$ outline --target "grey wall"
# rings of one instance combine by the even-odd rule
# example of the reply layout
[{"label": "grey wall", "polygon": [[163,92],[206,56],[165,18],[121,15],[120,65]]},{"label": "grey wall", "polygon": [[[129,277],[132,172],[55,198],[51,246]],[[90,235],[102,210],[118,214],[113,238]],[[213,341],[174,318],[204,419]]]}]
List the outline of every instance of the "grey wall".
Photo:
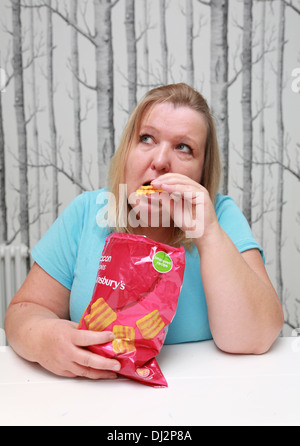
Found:
[{"label": "grey wall", "polygon": [[[283,334],[290,335],[294,328],[300,327],[300,293],[299,289],[300,239],[300,136],[299,128],[300,91],[300,1],[246,1],[148,0],[124,1],[78,0],[78,8],[75,12],[76,1],[23,0],[18,23],[18,0],[1,0],[0,7],[1,24],[0,29],[1,104],[0,125],[0,212],[1,226],[0,241],[11,243],[26,242],[32,247],[53,221],[56,215],[81,191],[104,186],[110,156],[116,148],[130,109],[148,89],[166,82],[189,82],[200,90],[212,106],[216,118],[224,162],[225,190],[234,198],[247,215],[255,235],[265,249],[267,268],[284,306],[286,322]],[[228,17],[223,16],[228,4]]]}]

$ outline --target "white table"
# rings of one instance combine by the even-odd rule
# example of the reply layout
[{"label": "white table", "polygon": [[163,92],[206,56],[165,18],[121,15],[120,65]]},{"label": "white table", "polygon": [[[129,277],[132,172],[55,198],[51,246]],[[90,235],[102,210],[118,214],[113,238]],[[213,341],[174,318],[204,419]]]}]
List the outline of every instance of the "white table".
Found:
[{"label": "white table", "polygon": [[218,350],[213,342],[209,341],[163,347],[158,359],[161,368],[168,382],[168,388],[157,389],[126,379],[98,381],[57,377],[49,373],[36,364],[26,362],[15,354],[10,347],[0,347],[0,425],[91,425],[114,426],[188,426],[211,425],[300,425],[300,338],[278,338],[267,354],[258,356],[226,354]]}]

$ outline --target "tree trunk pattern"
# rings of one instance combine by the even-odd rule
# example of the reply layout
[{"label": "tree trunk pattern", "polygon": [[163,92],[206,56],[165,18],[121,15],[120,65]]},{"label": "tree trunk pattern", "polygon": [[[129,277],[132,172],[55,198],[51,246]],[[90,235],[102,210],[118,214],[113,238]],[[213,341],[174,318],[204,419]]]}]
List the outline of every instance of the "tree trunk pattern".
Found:
[{"label": "tree trunk pattern", "polygon": [[[79,60],[78,37],[77,31],[71,26],[71,65],[73,74],[72,79],[73,116],[74,124],[74,146],[75,168],[74,174],[76,183],[77,193],[81,193],[83,189],[79,186],[82,184],[82,174],[83,160],[82,149],[81,126],[81,106],[80,87],[78,79],[79,77]],[[70,16],[72,23],[77,23],[78,0],[72,0],[70,3]]]},{"label": "tree trunk pattern", "polygon": [[97,144],[99,187],[104,187],[107,183],[107,173],[110,161],[114,151],[114,134],[113,103],[114,92],[113,83],[113,55],[112,40],[111,17],[111,9],[112,5],[110,0],[94,0],[95,24],[95,31],[96,35],[95,39],[96,49],[96,80],[97,102]]},{"label": "tree trunk pattern", "polygon": [[[31,87],[31,92],[33,108],[34,111],[32,120],[33,122],[33,154],[36,166],[40,166],[39,139],[37,117],[37,113],[38,107],[36,89],[36,78],[35,55],[35,51],[34,47],[35,35],[34,10],[32,7],[30,10],[30,50],[32,62],[31,67],[31,78],[32,82]],[[35,192],[36,210],[37,216],[41,216],[41,207],[40,203],[41,189],[40,174],[40,170],[38,167],[35,171],[35,179],[36,183],[35,188]],[[37,234],[40,239],[41,236],[41,218],[37,218]]]},{"label": "tree trunk pattern", "polygon": [[128,89],[128,113],[131,114],[136,105],[137,99],[136,97],[137,93],[137,63],[136,44],[135,21],[135,0],[126,0],[125,18],[125,22],[127,43],[127,67]]},{"label": "tree trunk pattern", "polygon": [[228,17],[228,0],[211,0],[210,4],[211,8],[211,62],[210,71],[211,93],[211,109],[215,118],[218,140],[222,161],[222,181],[221,190],[223,194],[228,194],[228,179],[229,157],[229,149],[228,151],[229,141],[228,112],[228,46],[227,39]]},{"label": "tree trunk pattern", "polygon": [[194,54],[193,50],[194,42],[194,28],[193,23],[194,19],[193,4],[193,0],[186,0],[186,35],[187,49],[186,53],[187,59],[186,70],[187,82],[190,86],[194,87]]},{"label": "tree trunk pattern", "polygon": [[243,135],[243,212],[250,225],[252,224],[252,146],[253,142],[252,115],[252,0],[244,0],[243,23],[243,34],[242,73],[242,99]]},{"label": "tree trunk pattern", "polygon": [[283,107],[282,97],[283,85],[284,48],[285,42],[285,5],[283,1],[280,4],[279,20],[278,35],[278,52],[277,75],[277,135],[278,152],[277,156],[279,163],[278,168],[277,191],[276,229],[276,241],[275,239],[276,247],[276,283],[277,293],[282,301],[283,296],[283,290],[282,267],[281,259],[282,237],[283,202],[284,187],[283,180],[283,163],[284,159],[283,157],[285,144],[284,139]]},{"label": "tree trunk pattern", "polygon": [[7,211],[6,196],[5,173],[5,141],[3,125],[2,108],[2,92],[0,92],[0,243],[6,242],[7,238]]},{"label": "tree trunk pattern", "polygon": [[14,87],[15,95],[15,107],[18,141],[19,175],[19,210],[20,208],[19,218],[21,238],[21,242],[28,246],[29,246],[29,207],[28,186],[27,163],[27,140],[26,125],[24,105],[23,67],[22,54],[22,31],[20,13],[20,0],[12,0],[13,52]]},{"label": "tree trunk pattern", "polygon": [[[47,41],[46,47],[47,57],[47,80],[48,102],[49,124],[51,157],[52,169],[52,217],[54,221],[57,217],[59,212],[58,189],[57,149],[57,134],[55,118],[54,101],[54,77],[53,54],[54,50],[53,43],[53,37],[52,12],[50,8],[47,8],[47,33],[46,37]],[[51,6],[52,0],[48,0],[48,4]]]},{"label": "tree trunk pattern", "polygon": [[167,85],[168,81],[168,47],[167,42],[166,21],[166,0],[160,0],[159,4],[160,6],[160,33],[161,43],[162,65],[162,83]]}]

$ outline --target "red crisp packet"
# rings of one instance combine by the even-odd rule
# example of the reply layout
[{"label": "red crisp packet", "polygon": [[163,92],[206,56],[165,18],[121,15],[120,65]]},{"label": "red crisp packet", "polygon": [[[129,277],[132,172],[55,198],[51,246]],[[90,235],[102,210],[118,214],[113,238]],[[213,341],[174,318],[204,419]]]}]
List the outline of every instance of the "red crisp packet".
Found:
[{"label": "red crisp packet", "polygon": [[174,317],[183,279],[185,264],[184,247],[175,248],[152,240],[144,236],[140,236],[123,233],[112,233],[107,239],[101,257],[95,286],[92,298],[79,323],[79,329],[99,331],[113,331],[115,339],[110,343],[89,346],[90,350],[100,355],[111,358],[116,358],[121,364],[119,375],[130,378],[155,387],[166,387],[167,383],[161,371],[155,358],[159,352],[164,342],[167,327]]}]

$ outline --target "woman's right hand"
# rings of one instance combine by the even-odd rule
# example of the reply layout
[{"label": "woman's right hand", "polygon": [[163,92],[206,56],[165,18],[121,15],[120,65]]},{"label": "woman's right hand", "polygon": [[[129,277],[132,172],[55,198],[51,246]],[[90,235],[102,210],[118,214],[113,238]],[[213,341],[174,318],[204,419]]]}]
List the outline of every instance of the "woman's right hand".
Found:
[{"label": "woman's right hand", "polygon": [[69,316],[69,305],[70,291],[45,272],[41,267],[34,263],[25,281],[14,297],[8,308],[5,319],[5,331],[10,346],[22,357],[31,362],[38,362],[46,369],[57,375],[69,377],[81,376],[93,379],[104,378],[117,378],[116,372],[120,369],[120,363],[116,360],[102,357],[86,349],[89,345],[102,344],[112,341],[114,337],[113,333],[107,331],[100,332],[79,330],[77,324],[68,320]]},{"label": "woman's right hand", "polygon": [[104,378],[109,380],[117,377],[116,371],[120,371],[120,364],[117,360],[103,357],[88,350],[88,345],[103,344],[112,341],[114,337],[113,333],[108,331],[99,332],[83,330],[78,330],[78,324],[67,320],[52,318],[39,321],[41,325],[40,330],[41,336],[37,360],[44,368],[57,375],[68,377],[74,377],[79,376],[94,379]]}]

